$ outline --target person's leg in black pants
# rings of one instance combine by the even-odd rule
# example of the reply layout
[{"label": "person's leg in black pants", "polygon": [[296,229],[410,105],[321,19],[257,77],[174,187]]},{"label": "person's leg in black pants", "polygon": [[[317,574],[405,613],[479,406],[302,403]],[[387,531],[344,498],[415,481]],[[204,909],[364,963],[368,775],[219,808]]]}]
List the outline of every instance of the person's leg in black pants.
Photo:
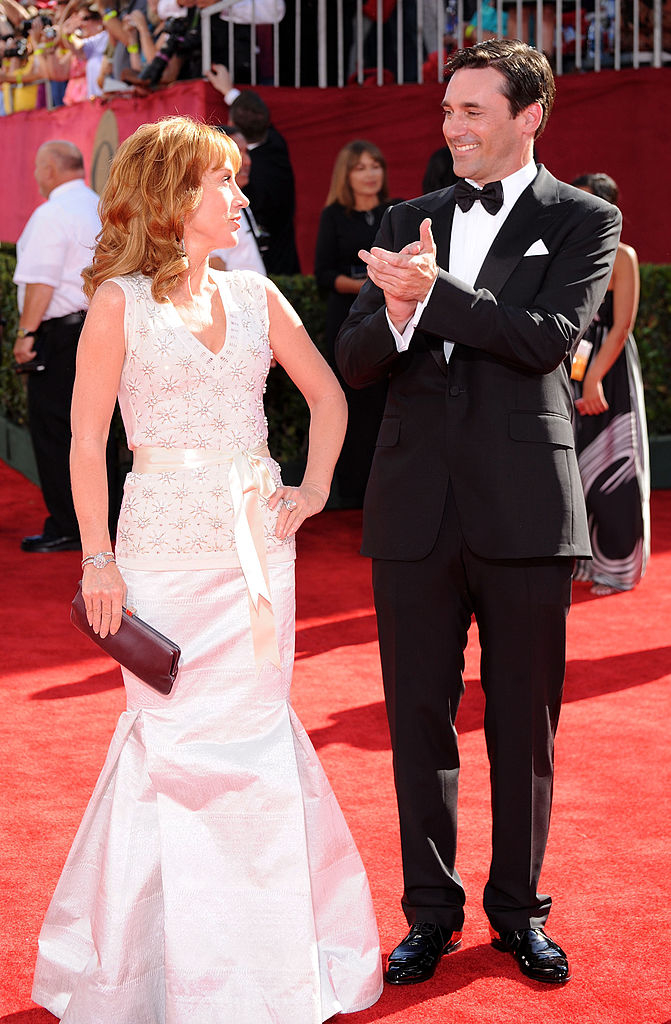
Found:
[{"label": "person's leg in black pants", "polygon": [[75,373],[76,349],[82,323],[50,327],[47,320],[39,331],[39,344],[46,366],[44,371],[30,375],[28,381],[28,403],[29,425],[43,496],[48,512],[43,531],[45,538],[69,537],[78,539],[79,533],[71,492],[69,465],[71,436],[70,411]]},{"label": "person's leg in black pants", "polygon": [[[79,539],[79,530],[72,497],[69,463],[71,440],[70,412],[75,375],[77,345],[83,323],[49,325],[48,320],[40,329],[39,344],[46,366],[44,371],[30,375],[28,379],[28,403],[29,425],[44,501],[48,512],[41,535],[48,540],[63,538]],[[111,536],[114,540],[120,502],[118,479],[118,463],[117,442],[111,427],[106,453],[109,499],[109,523]]]},{"label": "person's leg in black pants", "polygon": [[471,607],[461,553],[461,543],[454,503],[449,495],[440,533],[433,550],[424,560],[412,562],[373,560],[373,579],[385,693],[394,761],[394,772],[399,812],[404,878],[403,908],[409,924],[434,921],[448,932],[463,928],[465,895],[455,864],[459,759],[455,719],[463,689],[463,652],[471,619]]},{"label": "person's leg in black pants", "polygon": [[491,868],[483,903],[493,928],[498,932],[540,927],[547,921],[551,898],[536,892],[548,836],[553,781],[554,743],[562,696],[565,666],[565,623],[570,604],[573,558],[564,558],[487,562],[466,552],[465,557],[481,644],[481,679],[486,698],[485,732],[490,763],[493,820]]}]

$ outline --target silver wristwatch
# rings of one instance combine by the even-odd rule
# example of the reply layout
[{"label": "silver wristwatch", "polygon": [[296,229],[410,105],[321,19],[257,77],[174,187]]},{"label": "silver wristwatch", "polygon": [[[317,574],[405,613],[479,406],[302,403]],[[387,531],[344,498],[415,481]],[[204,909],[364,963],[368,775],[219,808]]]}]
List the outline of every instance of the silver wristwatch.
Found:
[{"label": "silver wristwatch", "polygon": [[100,552],[83,559],[81,564],[82,568],[89,564],[93,565],[96,569],[102,569],[112,562],[115,562],[115,555],[111,550],[106,552]]}]

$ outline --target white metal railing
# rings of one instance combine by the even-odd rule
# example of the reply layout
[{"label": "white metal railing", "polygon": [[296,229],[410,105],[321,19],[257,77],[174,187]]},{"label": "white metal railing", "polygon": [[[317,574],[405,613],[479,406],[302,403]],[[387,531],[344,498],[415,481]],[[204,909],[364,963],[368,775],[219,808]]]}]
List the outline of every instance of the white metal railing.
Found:
[{"label": "white metal railing", "polygon": [[[376,0],[376,21],[363,15],[364,0],[318,0],[316,8],[295,0],[293,69],[287,69],[280,49],[280,25],[273,24],[273,84],[343,86],[350,81],[361,83],[372,76],[379,86],[389,79],[390,69],[395,82],[423,82],[428,77],[442,81],[444,57],[452,49],[496,35],[518,38],[542,48],[548,55],[558,76],[568,71],[647,66],[660,67],[671,62],[671,42],[663,48],[663,9],[671,0],[476,0],[398,0],[389,21],[383,23],[383,0]],[[203,72],[209,68],[212,60],[210,19],[233,7],[237,0],[222,0],[201,10]],[[302,47],[307,36],[315,41],[317,57],[316,80],[307,81],[302,69]],[[252,0],[249,47],[252,85],[257,84],[256,37],[256,0]],[[224,61],[232,70],[235,65],[235,44],[233,23],[228,23],[228,51]],[[426,57],[434,51],[438,56],[428,76],[424,69]]]}]

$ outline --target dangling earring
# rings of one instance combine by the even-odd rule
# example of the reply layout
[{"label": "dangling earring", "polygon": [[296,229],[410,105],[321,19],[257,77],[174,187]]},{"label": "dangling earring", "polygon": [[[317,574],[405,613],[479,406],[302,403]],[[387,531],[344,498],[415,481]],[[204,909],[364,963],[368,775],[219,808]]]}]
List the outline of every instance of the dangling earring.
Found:
[{"label": "dangling earring", "polygon": [[185,248],[184,239],[183,239],[177,241],[178,247],[178,255],[183,258],[189,260]]}]

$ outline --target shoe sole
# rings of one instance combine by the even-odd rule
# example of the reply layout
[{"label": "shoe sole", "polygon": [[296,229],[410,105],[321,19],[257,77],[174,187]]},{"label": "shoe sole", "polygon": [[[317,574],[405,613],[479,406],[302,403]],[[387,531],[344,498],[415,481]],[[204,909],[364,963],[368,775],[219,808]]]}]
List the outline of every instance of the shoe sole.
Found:
[{"label": "shoe sole", "polygon": [[[385,981],[390,985],[401,986],[406,985],[419,984],[429,980],[434,974],[440,961],[439,958],[433,971],[429,974],[418,978],[390,978],[385,970],[383,977]],[[457,950],[462,944],[462,937],[448,944],[442,952],[441,958]],[[462,933],[456,933],[461,936]]]}]

